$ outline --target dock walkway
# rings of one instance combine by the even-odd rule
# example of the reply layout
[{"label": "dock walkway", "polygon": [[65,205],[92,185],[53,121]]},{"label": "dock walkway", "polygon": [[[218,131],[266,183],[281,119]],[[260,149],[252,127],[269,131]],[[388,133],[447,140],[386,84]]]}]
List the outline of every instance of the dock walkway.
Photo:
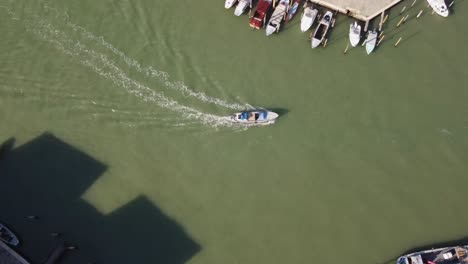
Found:
[{"label": "dock walkway", "polygon": [[339,12],[355,18],[362,21],[368,21],[372,19],[391,7],[404,0],[311,0],[312,2],[325,7]]}]

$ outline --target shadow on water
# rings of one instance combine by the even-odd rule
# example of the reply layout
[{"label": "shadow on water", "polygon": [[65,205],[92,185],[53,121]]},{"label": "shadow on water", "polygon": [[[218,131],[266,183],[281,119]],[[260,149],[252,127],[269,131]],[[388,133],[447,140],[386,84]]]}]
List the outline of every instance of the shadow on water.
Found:
[{"label": "shadow on water", "polygon": [[289,113],[289,110],[284,108],[277,108],[274,107],[270,108],[265,108],[267,109],[278,114],[280,117],[280,118],[285,116],[285,115]]},{"label": "shadow on water", "polygon": [[[132,201],[108,214],[103,214],[86,201],[81,198],[85,191],[107,170],[107,166],[49,133],[45,133],[25,144],[13,149],[14,138],[7,141],[2,145],[3,156],[0,160],[0,178],[2,182],[2,191],[0,195],[2,210],[1,221],[9,225],[20,238],[22,244],[17,250],[35,263],[44,260],[57,241],[49,236],[53,232],[63,233],[62,239],[79,247],[78,251],[68,253],[61,263],[88,263],[88,262],[125,264],[132,263],[156,263],[183,264],[201,250],[201,246],[191,238],[178,223],[166,215],[144,196],[140,196]],[[35,220],[28,219],[27,215],[36,215],[40,217]]]},{"label": "shadow on water", "polygon": [[12,150],[15,143],[15,138],[10,138],[0,145],[0,159],[7,153]]}]

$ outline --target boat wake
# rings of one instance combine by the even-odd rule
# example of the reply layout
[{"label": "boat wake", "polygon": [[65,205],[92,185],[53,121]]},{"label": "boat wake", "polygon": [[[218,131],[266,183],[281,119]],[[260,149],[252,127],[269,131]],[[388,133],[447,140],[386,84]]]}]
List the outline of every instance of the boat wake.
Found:
[{"label": "boat wake", "polygon": [[[181,82],[171,81],[168,73],[151,67],[145,67],[135,60],[127,56],[108,42],[102,36],[97,36],[82,27],[72,23],[67,15],[60,12],[56,9],[43,4],[42,15],[33,14],[38,10],[22,10],[19,16],[11,7],[0,6],[6,9],[11,17],[22,22],[27,30],[39,38],[49,43],[54,47],[70,57],[75,61],[89,68],[95,73],[104,78],[123,88],[128,92],[140,98],[144,101],[154,103],[160,107],[177,113],[190,123],[190,121],[197,120],[203,124],[218,127],[222,126],[247,128],[248,126],[232,123],[229,117],[220,116],[203,112],[192,107],[182,104],[167,96],[161,91],[154,90],[143,82],[129,76],[129,71],[134,70],[148,77],[154,78],[163,84],[163,86],[178,91],[187,96],[195,98],[203,102],[217,105],[226,108],[237,110],[253,109],[252,105],[246,104],[230,103],[218,98],[209,96],[202,92],[195,92]],[[122,63],[114,60],[115,56],[121,59],[127,67],[122,67]],[[104,52],[103,49],[111,52],[111,54]],[[177,124],[183,126],[183,123]]]}]

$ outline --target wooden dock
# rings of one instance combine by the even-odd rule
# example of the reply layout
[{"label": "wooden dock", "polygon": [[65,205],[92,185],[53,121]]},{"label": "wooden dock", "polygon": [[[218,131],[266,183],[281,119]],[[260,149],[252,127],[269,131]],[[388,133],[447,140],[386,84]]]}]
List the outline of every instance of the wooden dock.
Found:
[{"label": "wooden dock", "polygon": [[369,21],[384,12],[388,9],[404,0],[309,0],[316,4],[352,17],[365,22]]}]

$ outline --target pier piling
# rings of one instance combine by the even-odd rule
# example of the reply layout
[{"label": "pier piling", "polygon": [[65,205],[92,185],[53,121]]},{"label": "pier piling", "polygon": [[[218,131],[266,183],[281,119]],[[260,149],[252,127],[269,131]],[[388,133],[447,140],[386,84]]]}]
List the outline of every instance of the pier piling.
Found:
[{"label": "pier piling", "polygon": [[404,17],[402,17],[399,21],[396,26],[398,28],[400,26],[404,19]]},{"label": "pier piling", "polygon": [[385,35],[382,35],[382,36],[379,40],[376,46],[379,46],[381,42],[382,42],[385,37]]},{"label": "pier piling", "polygon": [[379,25],[379,31],[381,31],[383,26],[384,20],[385,20],[384,17],[384,12],[382,12],[381,15],[381,17]]},{"label": "pier piling", "polygon": [[404,24],[407,19],[409,16],[410,15],[406,15],[404,18],[402,23]]},{"label": "pier piling", "polygon": [[401,41],[402,39],[402,37],[400,37],[394,45],[394,47],[397,47]]},{"label": "pier piling", "polygon": [[400,12],[400,15],[405,11],[406,7],[405,5]]},{"label": "pier piling", "polygon": [[421,11],[417,14],[416,18],[419,18],[423,12],[423,10],[419,10]]}]

